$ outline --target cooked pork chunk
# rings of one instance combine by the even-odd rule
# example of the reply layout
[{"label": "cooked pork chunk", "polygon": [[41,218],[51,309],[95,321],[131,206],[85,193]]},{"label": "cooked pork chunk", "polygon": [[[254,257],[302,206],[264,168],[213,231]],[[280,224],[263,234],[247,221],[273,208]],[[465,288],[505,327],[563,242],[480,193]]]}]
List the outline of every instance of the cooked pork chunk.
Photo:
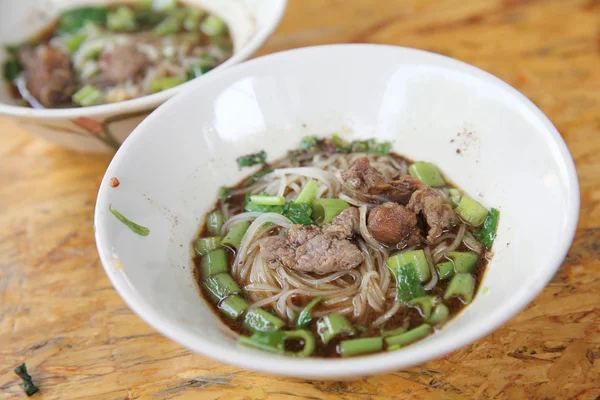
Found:
[{"label": "cooked pork chunk", "polygon": [[400,245],[401,247],[415,245],[421,242],[420,234],[415,213],[396,203],[391,202],[387,202],[373,209],[368,216],[367,229],[376,240],[387,245],[392,246]]},{"label": "cooked pork chunk", "polygon": [[413,193],[407,208],[417,214],[422,213],[429,228],[427,240],[430,244],[441,235],[443,231],[453,227],[458,223],[458,219],[454,211],[450,205],[444,204],[439,196],[434,190],[427,186],[423,186]]}]

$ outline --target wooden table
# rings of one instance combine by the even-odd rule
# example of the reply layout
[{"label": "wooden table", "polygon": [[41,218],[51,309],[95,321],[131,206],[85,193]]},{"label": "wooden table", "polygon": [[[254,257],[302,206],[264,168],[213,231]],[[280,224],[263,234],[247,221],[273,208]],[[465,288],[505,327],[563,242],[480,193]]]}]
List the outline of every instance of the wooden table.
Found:
[{"label": "wooden table", "polygon": [[558,274],[530,306],[496,332],[448,356],[411,369],[355,381],[333,382],[278,378],[224,365],[190,352],[157,333],[132,313],[113,289],[99,263],[93,236],[93,215],[96,192],[111,156],[78,154],[55,147],[28,135],[6,118],[0,118],[0,396],[6,399],[24,397],[12,368],[25,361],[44,399],[92,398],[109,399],[198,399],[360,399],[419,398],[462,399],[479,398],[598,399],[600,393],[600,1],[596,0],[397,0],[291,0],[281,25],[259,54],[321,43],[364,42],[393,44],[424,49],[455,57],[489,71],[521,90],[549,116],[563,135],[576,162],[581,185],[581,216],[574,244]]}]

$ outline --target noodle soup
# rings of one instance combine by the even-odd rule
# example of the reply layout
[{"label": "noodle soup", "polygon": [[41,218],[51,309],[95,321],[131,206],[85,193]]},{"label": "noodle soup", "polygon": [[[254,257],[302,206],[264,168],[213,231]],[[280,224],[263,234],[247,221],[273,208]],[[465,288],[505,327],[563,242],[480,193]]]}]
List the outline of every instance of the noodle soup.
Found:
[{"label": "noodle soup", "polygon": [[208,72],[232,56],[233,46],[228,27],[220,18],[198,7],[188,5],[172,0],[138,0],[131,3],[111,3],[107,5],[87,6],[65,10],[56,21],[32,39],[5,48],[9,57],[3,65],[3,76],[13,95],[21,105],[36,108],[52,108],[83,107],[123,101],[159,92],[177,86]]},{"label": "noodle soup", "polygon": [[499,217],[497,209],[488,209],[449,182],[433,163],[412,161],[390,151],[390,144],[367,140],[347,142],[335,135],[331,138],[308,137],[284,158],[268,163],[264,151],[237,158],[241,168],[261,165],[260,169],[231,188],[221,188],[215,209],[209,213],[196,241],[196,277],[204,297],[224,323],[237,333],[241,345],[290,356],[349,357],[384,351],[393,351],[423,338],[436,331],[473,300],[489,259]]}]

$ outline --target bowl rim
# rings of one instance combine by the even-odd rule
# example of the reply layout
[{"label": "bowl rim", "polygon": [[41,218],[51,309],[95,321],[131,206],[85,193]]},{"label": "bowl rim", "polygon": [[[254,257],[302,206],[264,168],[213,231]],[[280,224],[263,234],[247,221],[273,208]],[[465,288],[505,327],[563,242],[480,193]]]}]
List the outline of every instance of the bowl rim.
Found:
[{"label": "bowl rim", "polygon": [[[87,107],[77,107],[54,109],[38,109],[0,103],[0,115],[5,115],[19,117],[53,119],[63,118],[72,119],[80,117],[89,117],[118,114],[123,114],[156,107],[163,103],[179,92],[188,89],[191,85],[196,84],[197,78],[174,87],[157,93],[123,101]],[[257,51],[260,47],[279,25],[287,7],[288,0],[278,0],[274,2],[276,9],[273,18],[253,35],[250,40],[246,43],[228,59],[217,67],[215,71],[211,71],[211,75],[220,70],[237,64],[245,60]]]},{"label": "bowl rim", "polygon": [[377,49],[384,52],[398,52],[427,59],[451,70],[460,70],[485,80],[503,90],[536,118],[543,126],[549,141],[553,141],[559,150],[554,159],[566,169],[567,184],[571,189],[567,204],[566,227],[562,242],[553,249],[554,256],[532,286],[522,287],[493,313],[484,318],[477,319],[463,335],[443,345],[414,349],[409,346],[403,350],[403,358],[393,353],[381,353],[346,359],[339,358],[333,359],[312,358],[302,359],[278,356],[256,351],[251,353],[238,351],[234,348],[219,345],[187,330],[178,324],[163,320],[158,312],[121,279],[116,268],[111,267],[112,257],[108,240],[102,236],[102,226],[105,213],[99,211],[106,200],[109,183],[108,174],[143,137],[144,127],[149,126],[176,102],[181,95],[167,101],[141,123],[127,139],[110,164],[100,186],[95,212],[96,242],[102,264],[114,287],[131,309],[156,330],[177,343],[200,354],[227,364],[276,375],[313,379],[331,379],[364,376],[411,367],[445,355],[491,333],[527,306],[546,286],[562,263],[572,243],[576,231],[579,214],[579,185],[574,162],[564,141],[556,128],[540,109],[524,95],[507,83],[489,73],[467,63],[445,56],[421,50],[398,46],[373,44],[330,44],[288,50],[263,56],[215,73],[209,79],[198,82],[186,89],[184,93],[199,91],[205,85],[221,81],[227,82],[227,76],[238,74],[246,69],[272,63],[287,57],[314,52],[323,52],[331,56],[338,50],[359,52],[365,49]]}]

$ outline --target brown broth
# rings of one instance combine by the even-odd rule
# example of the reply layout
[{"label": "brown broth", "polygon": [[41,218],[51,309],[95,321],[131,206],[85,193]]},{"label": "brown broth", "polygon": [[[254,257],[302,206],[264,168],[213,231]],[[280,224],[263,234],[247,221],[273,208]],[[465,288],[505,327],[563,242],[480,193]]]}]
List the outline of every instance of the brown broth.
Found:
[{"label": "brown broth", "polygon": [[[406,307],[401,309],[381,327],[372,327],[372,323],[380,316],[371,314],[366,324],[367,332],[363,333],[358,332],[351,337],[353,339],[380,336],[382,328],[387,331],[402,327],[408,322],[408,329],[416,328],[423,323],[419,310],[415,308]],[[202,282],[199,271],[201,256],[194,256],[194,262],[195,268],[194,275],[204,299],[212,308],[214,313],[233,331],[242,335],[248,336],[252,333],[242,325],[242,318],[235,321],[221,315],[218,309],[218,305],[211,302],[210,298],[202,287]],[[308,329],[315,335],[317,343],[313,357],[335,358],[340,356],[338,345],[341,340],[351,338],[344,336],[336,338],[326,345],[320,342],[317,332],[316,321],[314,317]],[[489,251],[484,248],[480,254],[476,270],[471,274],[475,276],[476,284],[473,300],[477,294],[485,273],[488,262],[486,256]],[[450,312],[450,317],[442,323],[434,326],[435,330],[440,329],[448,322],[455,317],[467,306],[456,298],[444,301]],[[427,295],[442,297],[450,280],[439,280],[437,284]],[[245,195],[237,195],[228,199],[230,206],[243,206],[245,201]],[[303,307],[310,302],[312,298],[304,297],[294,297],[294,304]],[[234,190],[245,187],[249,182],[250,177],[246,177],[230,189]],[[390,153],[396,160],[411,163],[412,161],[396,153]],[[299,343],[290,346],[286,342],[286,350],[299,351],[302,347]],[[200,229],[198,238],[209,237],[204,224]],[[228,255],[230,264],[234,261],[235,255],[231,249],[224,248]],[[455,251],[471,251],[462,242]],[[275,313],[271,306],[262,306],[265,310]],[[219,210],[219,199],[211,211]],[[313,311],[320,311],[319,304],[313,307]],[[447,232],[457,233],[459,226]],[[300,162],[300,166],[305,166],[310,162]],[[447,188],[459,188],[449,183]],[[424,221],[421,221],[421,229],[425,228]],[[386,303],[385,309],[389,308],[392,304]],[[295,329],[294,326],[285,326],[289,329]],[[268,164],[260,170],[270,168]]]}]

